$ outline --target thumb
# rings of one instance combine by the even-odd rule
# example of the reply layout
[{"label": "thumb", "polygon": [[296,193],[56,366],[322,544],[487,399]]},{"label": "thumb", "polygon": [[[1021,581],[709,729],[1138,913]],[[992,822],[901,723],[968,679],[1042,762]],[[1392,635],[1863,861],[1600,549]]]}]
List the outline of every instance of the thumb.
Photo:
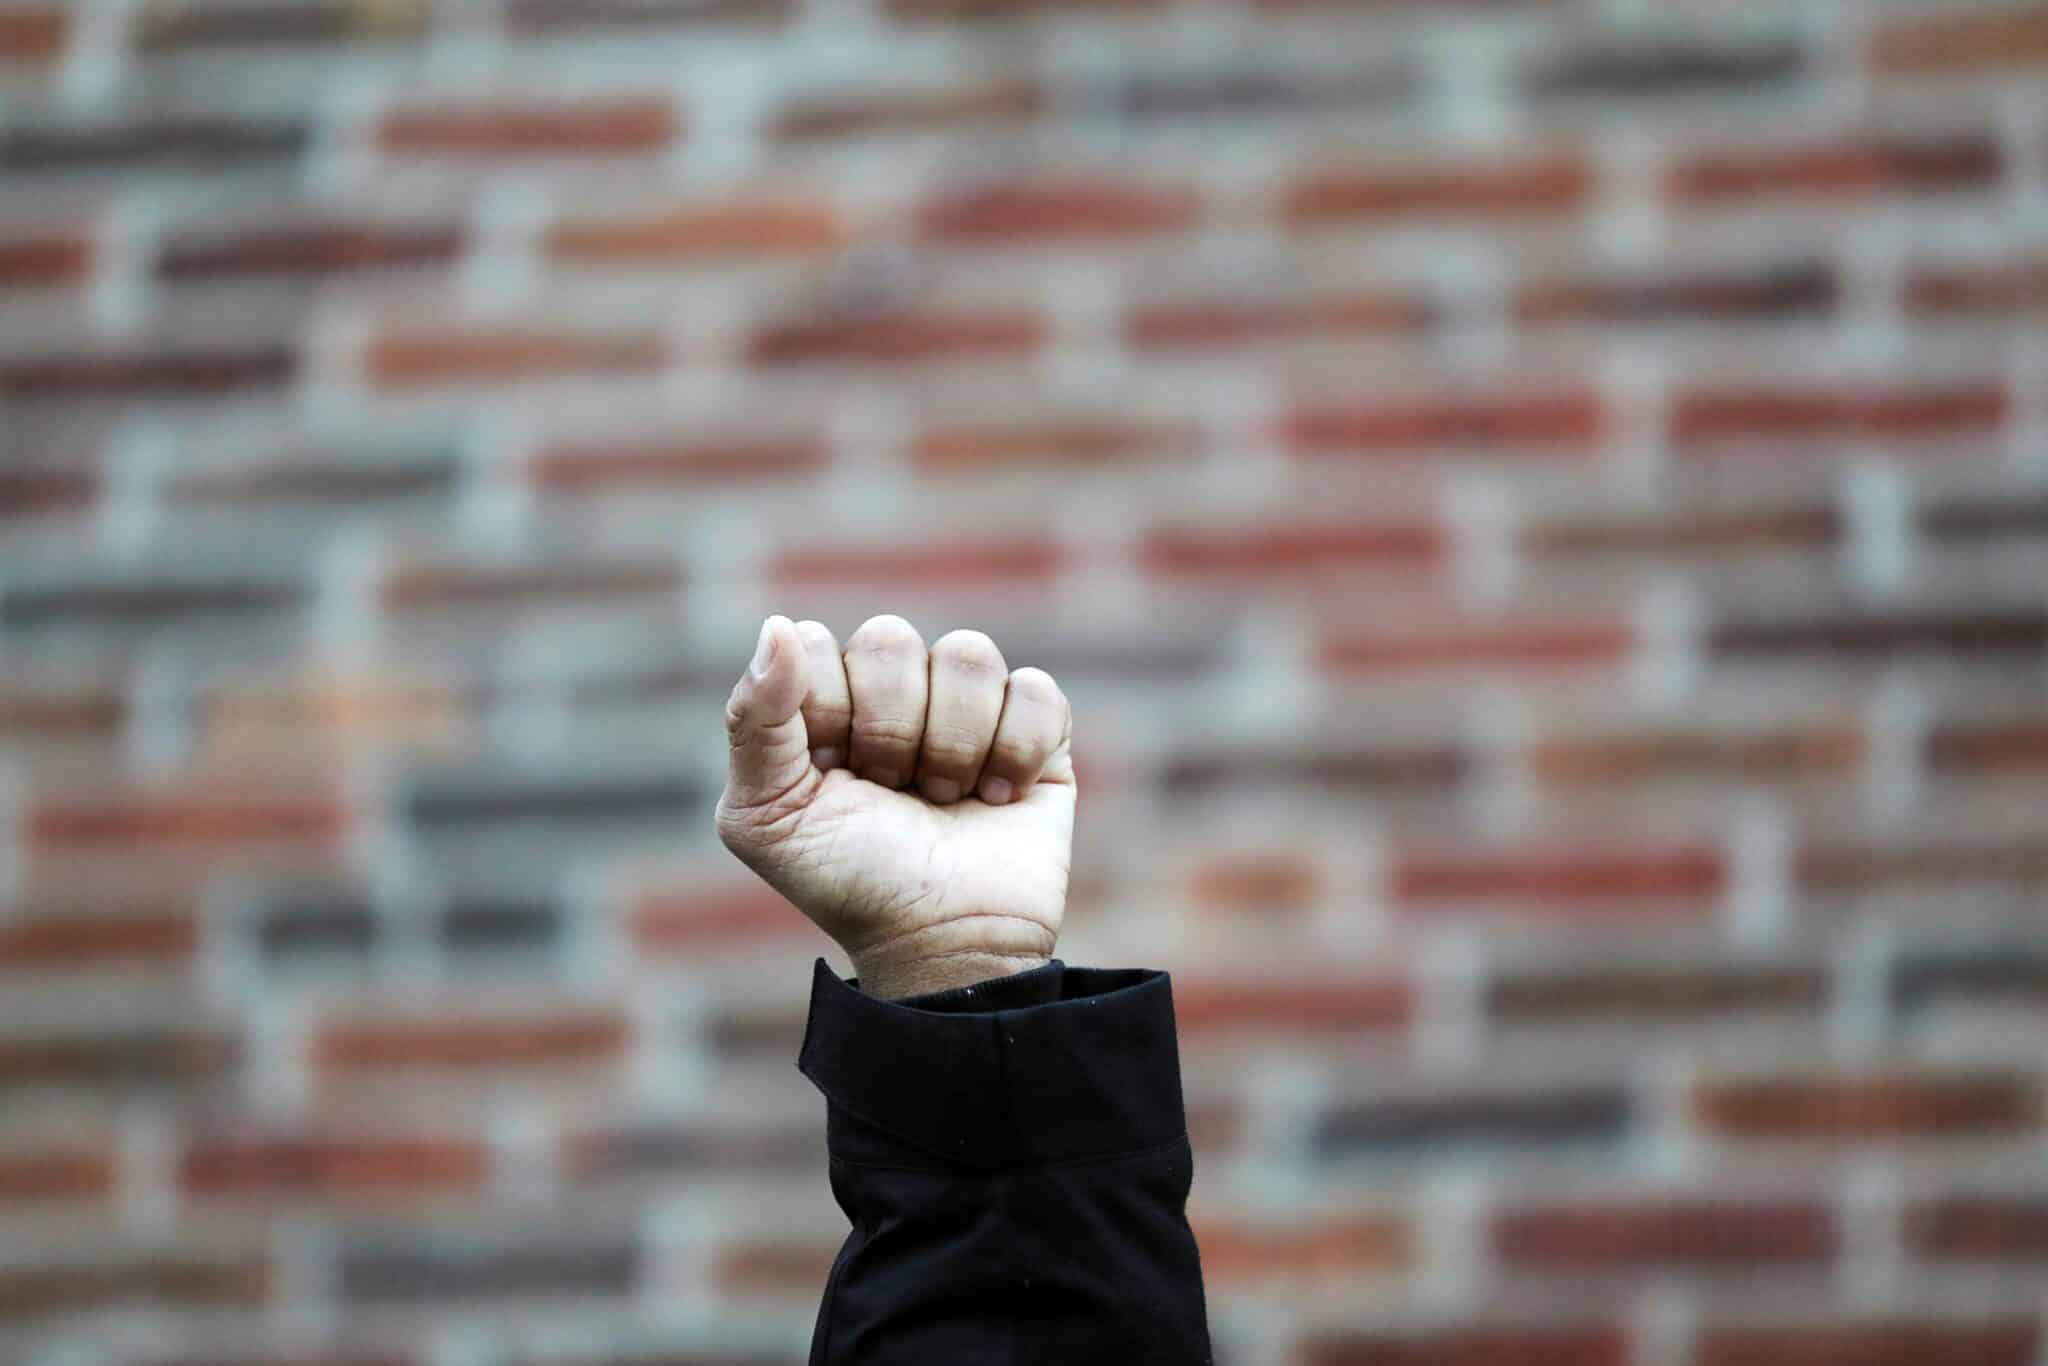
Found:
[{"label": "thumb", "polygon": [[808,689],[808,668],[805,650],[791,620],[775,614],[764,621],[752,661],[732,692],[725,711],[729,744],[728,802],[743,808],[768,804],[786,795],[812,770],[806,731],[800,708]]}]

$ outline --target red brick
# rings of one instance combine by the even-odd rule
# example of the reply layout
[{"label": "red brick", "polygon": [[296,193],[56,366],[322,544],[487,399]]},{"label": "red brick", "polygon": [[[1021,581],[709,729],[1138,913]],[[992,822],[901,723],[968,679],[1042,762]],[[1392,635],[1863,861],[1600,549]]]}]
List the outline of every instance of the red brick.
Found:
[{"label": "red brick", "polygon": [[1702,903],[1717,899],[1724,891],[1728,874],[1721,853],[1715,848],[1677,846],[1664,849],[1527,852],[1490,855],[1473,852],[1437,855],[1405,854],[1394,860],[1389,893],[1397,903],[1417,910],[1480,901],[1510,901],[1567,910],[1595,910],[1646,903]]},{"label": "red brick", "polygon": [[1256,1030],[1304,1034],[1329,1031],[1342,1035],[1404,1030],[1413,1011],[1413,996],[1407,982],[1377,977],[1331,982],[1294,978],[1285,983],[1262,984],[1240,981],[1205,981],[1190,977],[1174,983],[1175,1014],[1180,1030],[1186,1036]]},{"label": "red brick", "polygon": [[265,1260],[168,1255],[149,1259],[104,1259],[93,1263],[58,1266],[18,1264],[0,1269],[0,1322],[76,1316],[116,1307],[182,1310],[261,1309],[271,1297],[272,1271]]},{"label": "red brick", "polygon": [[965,359],[1028,359],[1046,340],[1042,322],[1030,314],[1000,313],[973,315],[918,314],[794,321],[762,327],[752,338],[746,355],[753,364],[768,366],[832,363],[837,364],[899,365],[933,363]]},{"label": "red brick", "polygon": [[139,962],[176,964],[190,960],[197,942],[197,925],[187,914],[94,915],[0,920],[0,967],[53,969],[94,967]]},{"label": "red brick", "polygon": [[[89,240],[78,234],[51,234],[0,239],[0,289],[43,287],[72,284],[83,278],[91,264],[92,250]],[[0,34],[0,47],[4,47],[4,34]],[[0,23],[4,23],[5,13],[0,11]]]},{"label": "red brick", "polygon": [[668,953],[687,952],[719,945],[806,936],[813,930],[810,922],[779,896],[765,887],[720,891],[685,886],[651,892],[638,901],[632,913],[632,940],[643,951]]},{"label": "red brick", "polygon": [[558,104],[522,104],[399,111],[387,114],[378,128],[378,146],[387,153],[418,156],[485,158],[552,157],[568,156],[595,157],[647,154],[664,151],[682,131],[682,119],[666,98],[643,97]]},{"label": "red brick", "polygon": [[952,426],[925,431],[916,438],[912,458],[920,470],[972,473],[999,467],[1107,466],[1167,457],[1191,457],[1199,453],[1205,437],[1199,424],[1120,420],[1070,421],[998,427]]},{"label": "red brick", "polygon": [[298,373],[298,356],[289,348],[280,346],[248,349],[52,354],[0,362],[0,399],[24,401],[63,399],[112,399],[158,397],[211,397],[289,385]]},{"label": "red brick", "polygon": [[1670,421],[1671,440],[1683,447],[1742,441],[1873,439],[1913,439],[1940,436],[1987,438],[1999,432],[2009,419],[2010,397],[2001,381],[1990,380],[1939,387],[1883,390],[1850,390],[1762,388],[1689,391],[1676,399]]},{"label": "red brick", "polygon": [[418,38],[424,33],[428,17],[426,0],[380,0],[374,4],[353,3],[349,0],[318,0],[281,3],[277,0],[244,0],[195,4],[156,0],[144,7],[135,24],[134,43],[143,52],[162,52],[197,47],[228,47],[383,41]]},{"label": "red brick", "polygon": [[1298,453],[1316,455],[1414,455],[1466,448],[1494,457],[1508,451],[1586,454],[1602,439],[1606,418],[1597,396],[1583,391],[1506,397],[1460,396],[1418,401],[1391,399],[1371,405],[1311,406],[1298,409],[1286,419],[1285,436]]},{"label": "red brick", "polygon": [[1250,529],[1160,528],[1146,534],[1139,554],[1144,569],[1157,574],[1253,576],[1278,575],[1335,576],[1364,569],[1420,569],[1439,565],[1447,551],[1447,539],[1439,527],[1420,524],[1387,525],[1307,525]]},{"label": "red brick", "polygon": [[548,234],[545,248],[554,259],[579,265],[660,264],[729,255],[821,255],[844,245],[848,234],[835,211],[825,204],[763,202],[723,203],[684,207],[636,215],[621,214],[580,219],[556,225]]},{"label": "red brick", "polygon": [[1903,886],[1936,889],[1975,882],[2003,882],[2032,887],[2048,881],[2048,841],[2017,839],[1980,839],[1918,844],[1900,841],[1867,846],[1818,846],[1799,850],[1794,862],[1796,884],[1803,893],[1842,895],[1873,892]]},{"label": "red brick", "polygon": [[1732,272],[1634,280],[1610,279],[1552,281],[1525,287],[1516,294],[1514,309],[1517,319],[1526,325],[1569,323],[1616,325],[1646,323],[1761,322],[1790,317],[1823,318],[1835,312],[1841,292],[1833,271],[1825,266],[1807,265],[1762,272]]},{"label": "red brick", "polygon": [[595,336],[531,329],[492,332],[422,331],[378,337],[371,345],[365,362],[369,377],[380,387],[403,390],[443,385],[509,383],[572,375],[648,374],[659,370],[669,361],[668,345],[655,333]]},{"label": "red brick", "polygon": [[1437,310],[1425,295],[1391,291],[1310,299],[1251,302],[1226,300],[1164,303],[1143,306],[1134,311],[1126,325],[1126,339],[1133,348],[1167,350],[1222,348],[1288,340],[1331,339],[1359,336],[1403,336],[1426,332],[1437,323]]},{"label": "red brick", "polygon": [[1236,911],[1297,910],[1313,904],[1323,894],[1323,877],[1313,861],[1285,853],[1254,853],[1207,859],[1190,879],[1190,897],[1199,906]]},{"label": "red brick", "polygon": [[1993,190],[2005,178],[2005,160],[1997,144],[1985,134],[1969,134],[1949,138],[1915,140],[1869,138],[1836,143],[1812,143],[1709,151],[1683,158],[1667,178],[1667,194],[1685,206],[1702,207],[1781,199],[1841,200],[1871,197],[1883,193],[1946,194]]},{"label": "red brick", "polygon": [[1488,1013],[1505,1024],[1667,1022],[1706,1026],[1716,1017],[1754,1011],[1818,1012],[1829,1000],[1828,974],[1818,969],[1763,966],[1664,970],[1613,968],[1590,968],[1549,973],[1509,973],[1497,976],[1487,985]]},{"label": "red brick", "polygon": [[1200,193],[1191,188],[1148,187],[1125,183],[1076,181],[1065,183],[1030,183],[996,186],[952,194],[924,205],[917,214],[917,234],[927,242],[951,245],[1118,239],[1187,232],[1196,225],[1201,207]]},{"label": "red brick", "polygon": [[1629,1337],[1620,1327],[1531,1326],[1510,1328],[1454,1328],[1426,1334],[1392,1335],[1361,1332],[1312,1338],[1301,1353],[1300,1366],[1629,1366]]},{"label": "red brick", "polygon": [[1709,732],[1674,732],[1540,741],[1534,748],[1531,764],[1539,781],[1556,786],[1601,788],[1682,778],[1737,782],[1853,775],[1865,757],[1862,733],[1845,727],[1804,729],[1753,734],[1720,734]]},{"label": "red brick", "polygon": [[1405,1269],[1413,1262],[1414,1250],[1407,1221],[1391,1215],[1352,1215],[1293,1227],[1199,1220],[1194,1225],[1205,1283],[1220,1285],[1278,1277],[1340,1277]]},{"label": "red brick", "polygon": [[69,22],[67,13],[58,6],[0,9],[0,62],[42,63],[55,59],[68,37]]},{"label": "red brick", "polygon": [[490,1156],[481,1143],[468,1139],[291,1139],[204,1142],[187,1151],[179,1165],[178,1180],[187,1197],[270,1201],[282,1196],[307,1195],[358,1198],[377,1195],[410,1198],[436,1192],[476,1193],[482,1190],[490,1175]]},{"label": "red brick", "polygon": [[1981,76],[2048,65],[2048,7],[2035,6],[2011,11],[1993,11],[1896,20],[1879,27],[1871,44],[1870,59],[1874,69],[1885,74],[1922,76],[1933,75]]},{"label": "red brick", "polygon": [[1768,1361],[1773,1366],[2030,1366],[2038,1360],[2039,1328],[2032,1319],[2009,1319],[1980,1323],[1940,1323],[1891,1320],[1850,1324],[1763,1328],[1709,1327],[1701,1332],[1695,1366],[1750,1366]]},{"label": "red brick", "polygon": [[1583,157],[1569,155],[1489,165],[1393,167],[1359,171],[1331,171],[1310,175],[1287,190],[1282,211],[1287,223],[1299,227],[1348,222],[1427,217],[1521,218],[1559,216],[1577,211],[1588,203],[1594,186],[1593,172]]},{"label": "red brick", "polygon": [[337,799],[301,792],[260,796],[201,790],[95,798],[44,797],[29,804],[27,833],[32,845],[46,849],[121,851],[138,846],[186,845],[205,846],[268,843],[332,844],[340,839],[347,826],[347,813]]},{"label": "red brick", "polygon": [[564,564],[425,564],[402,567],[385,580],[378,595],[385,606],[394,611],[453,608],[468,609],[526,605],[538,603],[593,604],[605,599],[670,595],[682,584],[681,566],[665,555],[628,560]]},{"label": "red brick", "polygon": [[155,263],[158,277],[173,281],[263,275],[327,275],[370,270],[451,265],[464,247],[464,230],[457,224],[336,223],[305,224],[173,236]]},{"label": "red brick", "polygon": [[2002,1196],[1952,1197],[1916,1203],[1907,1210],[1904,1234],[1906,1245],[1915,1255],[1934,1260],[1988,1262],[2048,1262],[2048,1202],[2034,1196],[2010,1195]]},{"label": "red brick", "polygon": [[770,125],[773,137],[785,141],[808,141],[957,128],[961,126],[1028,122],[1049,109],[1048,97],[1036,81],[1006,80],[988,84],[940,90],[818,97],[795,102],[779,112]]},{"label": "red brick", "polygon": [[1341,672],[1379,675],[1478,668],[1530,671],[1619,666],[1634,646],[1634,631],[1621,623],[1550,624],[1517,622],[1496,626],[1438,629],[1420,628],[1343,636],[1326,642],[1321,656],[1325,666]]},{"label": "red brick", "polygon": [[630,1043],[627,1023],[618,1015],[594,1012],[533,1019],[428,1019],[380,1022],[361,1021],[332,1024],[320,1032],[314,1055],[322,1070],[339,1072],[371,1069],[458,1070],[499,1067],[587,1065],[617,1061]]},{"label": "red brick", "polygon": [[1576,1205],[1537,1206],[1503,1213],[1493,1220],[1491,1238],[1496,1255],[1518,1272],[1536,1274],[1591,1271],[1649,1271],[1675,1269],[1740,1271],[1830,1262],[1837,1254],[1839,1238],[1833,1218],[1821,1204],[1799,1202],[1755,1203],[1692,1199],[1608,1206]]},{"label": "red brick", "polygon": [[1996,1074],[1910,1077],[1842,1078],[1814,1077],[1702,1083],[1694,1094],[1694,1110],[1700,1124],[1711,1132],[1733,1139],[1794,1139],[1836,1142],[1915,1138],[1968,1138],[2018,1134],[2038,1128],[2041,1117],[2039,1087],[2028,1079]]},{"label": "red brick", "polygon": [[904,588],[937,585],[952,587],[1049,580],[1060,569],[1063,557],[1057,545],[1040,539],[976,540],[949,544],[802,549],[783,552],[772,559],[769,575],[775,583],[787,587],[860,584]]},{"label": "red brick", "polygon": [[1967,267],[1918,266],[1909,273],[1904,288],[1904,306],[1908,313],[1922,319],[1947,319],[1972,316],[1997,317],[2035,313],[2048,310],[2048,256],[1989,266]]},{"label": "red brick", "polygon": [[69,1149],[24,1153],[0,1153],[0,1205],[53,1201],[102,1201],[112,1194],[115,1178],[115,1160],[110,1152]]},{"label": "red brick", "polygon": [[624,441],[608,444],[567,444],[541,452],[529,467],[533,482],[553,492],[581,494],[784,478],[817,473],[828,461],[828,451],[822,438],[794,438],[782,440],[674,441]]}]

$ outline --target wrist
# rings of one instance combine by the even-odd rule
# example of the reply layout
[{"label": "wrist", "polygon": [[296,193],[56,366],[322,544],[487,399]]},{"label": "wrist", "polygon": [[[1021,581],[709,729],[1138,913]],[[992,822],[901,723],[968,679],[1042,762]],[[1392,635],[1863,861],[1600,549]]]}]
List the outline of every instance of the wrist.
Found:
[{"label": "wrist", "polygon": [[861,992],[879,999],[896,1000],[959,988],[1044,967],[1050,960],[1049,955],[972,950],[897,960],[851,957]]}]

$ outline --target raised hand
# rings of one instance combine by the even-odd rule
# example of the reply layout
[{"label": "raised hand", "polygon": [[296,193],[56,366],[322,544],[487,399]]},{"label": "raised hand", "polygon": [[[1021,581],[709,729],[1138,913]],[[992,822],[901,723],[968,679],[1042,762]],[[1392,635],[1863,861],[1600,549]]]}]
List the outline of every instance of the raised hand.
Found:
[{"label": "raised hand", "polygon": [[1038,668],[1010,671],[995,644],[979,631],[953,631],[930,646],[899,616],[872,617],[849,637],[844,649],[821,623],[772,616],[764,623],[752,663],[728,701],[729,771],[716,819],[724,844],[841,945],[870,994],[900,998],[1042,965],[1053,954],[1066,900],[1076,790],[1070,754],[1071,710],[1054,679]]}]

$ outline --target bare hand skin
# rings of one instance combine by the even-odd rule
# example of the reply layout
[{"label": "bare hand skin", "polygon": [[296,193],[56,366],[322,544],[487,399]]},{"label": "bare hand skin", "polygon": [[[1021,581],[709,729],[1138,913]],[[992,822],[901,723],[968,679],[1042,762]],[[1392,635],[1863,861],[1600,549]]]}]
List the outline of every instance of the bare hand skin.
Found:
[{"label": "bare hand skin", "polygon": [[1050,958],[1060,929],[1067,890],[1076,789],[1070,754],[1071,710],[1055,681],[1040,669],[1009,670],[993,641],[977,631],[951,631],[928,648],[911,624],[894,615],[870,618],[841,645],[822,624],[773,616],[764,624],[754,660],[727,702],[730,772],[716,815],[720,836],[731,851],[812,919],[847,952],[866,992],[889,999],[949,988],[1039,966]]}]

